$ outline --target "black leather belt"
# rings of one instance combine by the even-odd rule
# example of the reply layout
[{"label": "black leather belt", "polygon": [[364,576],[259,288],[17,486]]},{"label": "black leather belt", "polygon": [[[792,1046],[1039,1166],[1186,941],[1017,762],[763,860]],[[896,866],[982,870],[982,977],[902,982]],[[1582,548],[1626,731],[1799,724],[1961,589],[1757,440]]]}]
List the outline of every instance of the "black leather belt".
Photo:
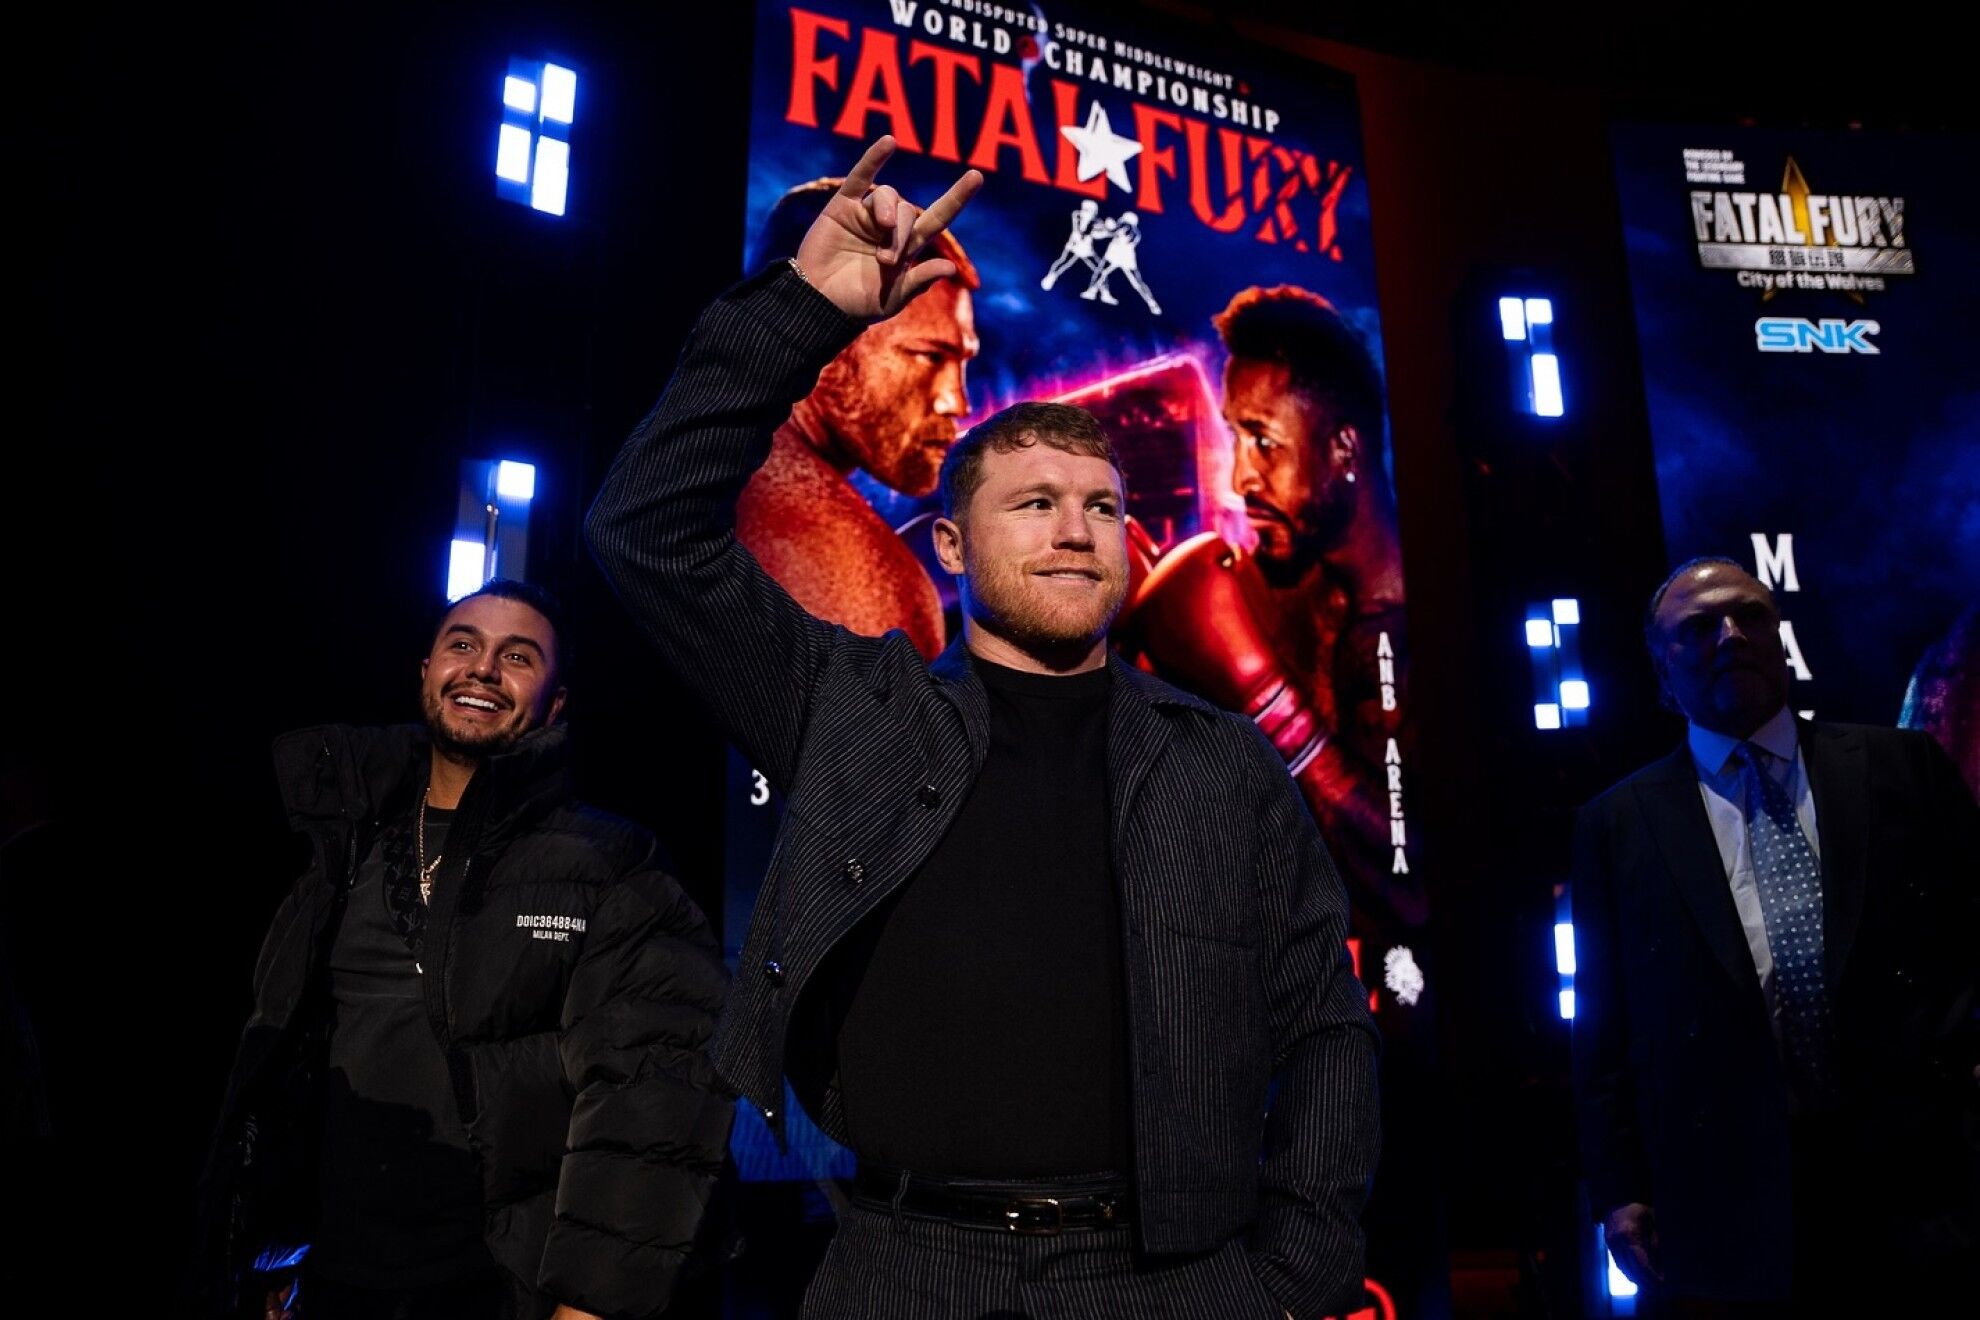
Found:
[{"label": "black leather belt", "polygon": [[1051,1236],[1067,1230],[1120,1226],[1130,1222],[1131,1198],[1127,1180],[1111,1177],[1051,1182],[987,1182],[924,1177],[861,1162],[853,1180],[853,1200],[866,1208],[1027,1235]]}]

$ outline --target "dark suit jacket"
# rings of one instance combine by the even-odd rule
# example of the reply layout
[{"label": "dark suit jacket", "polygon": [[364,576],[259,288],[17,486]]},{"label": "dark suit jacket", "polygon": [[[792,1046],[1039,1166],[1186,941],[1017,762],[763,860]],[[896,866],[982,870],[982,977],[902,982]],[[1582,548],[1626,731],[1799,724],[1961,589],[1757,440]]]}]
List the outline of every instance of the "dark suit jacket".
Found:
[{"label": "dark suit jacket", "polygon": [[[1596,1216],[1631,1201],[1654,1206],[1671,1288],[1726,1299],[1784,1296],[1792,1280],[1789,1094],[1757,976],[1705,809],[1688,744],[1589,802],[1577,821],[1572,897],[1577,950],[1574,1062],[1583,1164]],[[1815,802],[1823,879],[1825,965],[1838,1021],[1845,1140],[1858,1180],[1880,1203],[1863,1207],[1894,1237],[1910,1240],[1972,1229],[1975,1146],[1959,1124],[1973,1119],[1975,974],[1980,962],[1980,811],[1945,753],[1924,733],[1803,721],[1798,737]]]},{"label": "dark suit jacket", "polygon": [[[960,645],[929,666],[901,632],[868,639],[807,615],[733,537],[735,495],[766,454],[772,431],[859,327],[782,265],[724,295],[700,320],[661,402],[622,450],[586,523],[592,550],[633,614],[754,765],[786,794],[787,807],[714,1051],[717,1066],[781,1133],[781,1078],[786,1070],[827,1133],[843,1139],[828,1047],[797,1010],[808,980],[838,943],[929,856],[965,799],[987,752],[987,698]],[[1341,881],[1282,762],[1250,724],[1115,661],[1107,749],[1113,857],[1122,902],[1139,1234],[1150,1252],[1204,1251],[1250,1228],[1254,1265],[1279,1302],[1311,1315],[1357,1296],[1364,1252],[1358,1218],[1377,1152],[1373,1027],[1344,950],[1347,911]],[[1280,1086],[1267,1121],[1268,1085]]]}]

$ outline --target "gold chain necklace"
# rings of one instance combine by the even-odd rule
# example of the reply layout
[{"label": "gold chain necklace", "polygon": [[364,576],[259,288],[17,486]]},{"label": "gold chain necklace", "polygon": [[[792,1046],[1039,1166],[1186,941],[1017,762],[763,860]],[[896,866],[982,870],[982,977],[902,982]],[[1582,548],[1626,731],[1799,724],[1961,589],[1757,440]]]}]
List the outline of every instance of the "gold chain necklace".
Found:
[{"label": "gold chain necklace", "polygon": [[443,855],[435,855],[430,863],[426,860],[424,846],[424,828],[427,806],[427,797],[423,793],[416,820],[416,863],[419,875],[419,888],[422,902],[430,905],[434,877]]}]

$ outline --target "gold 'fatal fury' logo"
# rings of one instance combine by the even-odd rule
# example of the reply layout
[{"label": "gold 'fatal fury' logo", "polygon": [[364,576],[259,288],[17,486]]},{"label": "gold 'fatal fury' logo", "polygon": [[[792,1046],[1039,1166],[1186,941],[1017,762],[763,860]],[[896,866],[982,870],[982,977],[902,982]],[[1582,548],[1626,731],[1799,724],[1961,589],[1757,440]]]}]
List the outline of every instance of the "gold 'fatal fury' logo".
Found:
[{"label": "gold 'fatal fury' logo", "polygon": [[1787,156],[1778,192],[1743,189],[1747,171],[1734,152],[1721,148],[1685,148],[1683,154],[1687,182],[1721,187],[1693,187],[1688,194],[1699,266],[1707,270],[1733,270],[1740,285],[1762,291],[1763,301],[1786,289],[1837,291],[1860,301],[1862,293],[1883,291],[1887,277],[1917,273],[1907,237],[1905,200],[1902,196],[1822,193],[1811,187],[1794,157]]}]

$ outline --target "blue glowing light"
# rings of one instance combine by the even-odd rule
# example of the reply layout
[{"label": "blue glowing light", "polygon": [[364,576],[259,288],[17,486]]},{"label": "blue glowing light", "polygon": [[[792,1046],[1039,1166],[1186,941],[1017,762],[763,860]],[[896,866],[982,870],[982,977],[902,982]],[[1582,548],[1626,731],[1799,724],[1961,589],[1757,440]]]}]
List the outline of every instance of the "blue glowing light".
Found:
[{"label": "blue glowing light", "polygon": [[568,182],[569,145],[565,142],[545,136],[537,140],[535,168],[531,185],[530,205],[536,210],[559,216],[564,215]]},{"label": "blue glowing light", "polygon": [[481,541],[456,539],[451,541],[447,585],[447,599],[451,602],[471,593],[485,584],[486,545]]},{"label": "blue glowing light", "polygon": [[544,120],[568,125],[573,122],[576,82],[576,73],[570,69],[553,64],[544,64],[542,82],[543,93],[541,114]]},{"label": "blue glowing light", "polygon": [[557,63],[512,56],[501,90],[502,107],[496,157],[497,195],[550,216],[564,216],[568,205],[571,173],[570,127],[574,118],[577,78],[575,70]]},{"label": "blue glowing light", "polygon": [[1634,1298],[1638,1292],[1638,1286],[1624,1274],[1611,1252],[1607,1252],[1605,1247],[1607,1292],[1613,1298]]},{"label": "blue glowing light", "polygon": [[1555,311],[1551,297],[1508,295],[1497,299],[1497,310],[1510,378],[1511,402],[1516,409],[1543,418],[1561,418],[1565,411],[1562,367],[1553,342]]},{"label": "blue glowing light", "polygon": [[518,184],[526,184],[529,179],[532,135],[526,130],[511,124],[502,124],[499,131],[497,159],[495,168],[498,178]]},{"label": "blue glowing light", "polygon": [[1502,297],[1498,303],[1503,338],[1508,341],[1520,341],[1526,338],[1527,331],[1523,300],[1516,297]]},{"label": "blue glowing light", "polygon": [[292,1268],[301,1263],[311,1249],[309,1243],[294,1246],[272,1245],[264,1249],[254,1260],[251,1269],[256,1272],[268,1273]]},{"label": "blue glowing light", "polygon": [[1558,357],[1550,353],[1535,353],[1531,357],[1533,412],[1542,417],[1559,417],[1564,415],[1564,401],[1562,393]]},{"label": "blue glowing light", "polygon": [[498,498],[511,501],[527,502],[533,499],[536,471],[534,465],[515,461],[504,460],[498,463],[496,473],[496,489]]}]

